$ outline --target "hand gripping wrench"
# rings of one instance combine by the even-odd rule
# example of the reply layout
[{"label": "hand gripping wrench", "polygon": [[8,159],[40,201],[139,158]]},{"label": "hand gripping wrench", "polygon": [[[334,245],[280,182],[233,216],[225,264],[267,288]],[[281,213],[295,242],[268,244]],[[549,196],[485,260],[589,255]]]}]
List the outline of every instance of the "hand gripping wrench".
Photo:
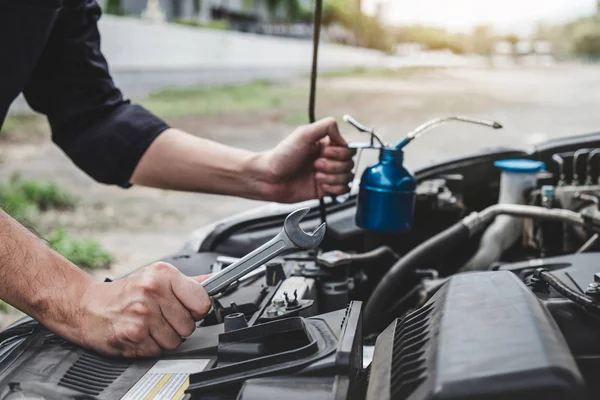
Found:
[{"label": "hand gripping wrench", "polygon": [[273,239],[256,249],[228,267],[213,275],[202,283],[208,295],[212,296],[221,291],[250,272],[278,256],[291,251],[296,250],[314,249],[319,246],[325,235],[326,227],[325,223],[321,224],[312,234],[308,234],[301,229],[299,224],[303,217],[309,212],[310,208],[303,208],[293,212],[286,217],[283,228]]}]

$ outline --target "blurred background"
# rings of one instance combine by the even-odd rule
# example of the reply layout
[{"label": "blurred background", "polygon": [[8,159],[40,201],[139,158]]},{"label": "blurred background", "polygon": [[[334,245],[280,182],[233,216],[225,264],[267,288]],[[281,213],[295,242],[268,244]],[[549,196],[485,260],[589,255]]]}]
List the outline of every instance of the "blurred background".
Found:
[{"label": "blurred background", "polygon": [[[407,152],[407,164],[413,168],[499,146],[526,148],[549,139],[600,131],[600,0],[419,0],[325,0],[323,36],[320,59],[317,112],[320,117],[349,114],[377,130],[390,141],[394,141],[429,118],[457,114],[498,120],[506,129],[494,132],[467,125],[448,125],[414,143]],[[126,96],[148,108],[177,128],[221,142],[257,151],[267,150],[308,119],[307,112],[314,0],[99,0],[104,13],[99,25],[103,39],[102,48],[115,79]],[[0,202],[5,210],[45,238],[52,247],[99,278],[117,276],[179,250],[190,232],[207,224],[260,204],[256,201],[209,195],[172,192],[136,187],[126,190],[97,184],[71,164],[67,157],[51,142],[47,120],[31,111],[21,97],[15,102],[0,133]],[[0,328],[20,315],[14,310],[0,302]],[[350,141],[360,136],[345,125],[340,127]]]}]

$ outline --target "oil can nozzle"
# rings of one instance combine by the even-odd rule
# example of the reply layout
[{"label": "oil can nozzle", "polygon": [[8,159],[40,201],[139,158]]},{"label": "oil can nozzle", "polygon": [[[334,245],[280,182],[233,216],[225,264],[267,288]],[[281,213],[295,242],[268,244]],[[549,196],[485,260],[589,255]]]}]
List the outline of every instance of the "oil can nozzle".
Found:
[{"label": "oil can nozzle", "polygon": [[[349,146],[351,148],[383,148],[388,146],[383,140],[380,135],[376,132],[374,128],[369,128],[365,126],[349,115],[344,115],[343,120],[357,129],[359,132],[369,134],[370,136],[370,143],[350,143]],[[375,139],[379,142],[379,146],[375,145],[374,140]]]},{"label": "oil can nozzle", "polygon": [[499,122],[484,120],[474,118],[459,116],[449,116],[447,117],[439,118],[431,120],[421,125],[414,130],[407,134],[405,138],[400,141],[395,147],[396,151],[402,149],[412,141],[425,132],[447,122],[456,121],[481,125],[496,129],[502,129],[503,127]]}]

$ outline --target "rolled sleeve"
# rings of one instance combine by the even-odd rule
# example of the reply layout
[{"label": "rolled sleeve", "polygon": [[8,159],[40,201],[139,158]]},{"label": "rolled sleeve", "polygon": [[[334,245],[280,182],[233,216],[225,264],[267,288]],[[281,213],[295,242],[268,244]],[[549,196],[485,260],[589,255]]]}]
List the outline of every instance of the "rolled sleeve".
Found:
[{"label": "rolled sleeve", "polygon": [[109,72],[107,63],[100,51],[100,36],[96,25],[101,13],[95,0],[67,0],[52,31],[46,47],[30,79],[23,92],[27,101],[33,109],[46,115],[52,131],[52,139],[76,165],[97,181],[127,187],[131,186],[130,179],[143,154],[160,133],[169,128],[168,124],[140,106],[129,103],[115,86]]}]

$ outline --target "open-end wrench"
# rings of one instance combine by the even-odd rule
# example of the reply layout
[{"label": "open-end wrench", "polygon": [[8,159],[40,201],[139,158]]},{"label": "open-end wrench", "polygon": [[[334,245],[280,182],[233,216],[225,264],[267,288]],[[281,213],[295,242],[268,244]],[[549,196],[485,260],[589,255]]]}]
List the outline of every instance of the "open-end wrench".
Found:
[{"label": "open-end wrench", "polygon": [[319,246],[325,235],[326,227],[325,223],[321,224],[312,234],[308,234],[301,229],[299,224],[303,217],[309,212],[310,208],[303,208],[293,212],[286,217],[283,228],[273,239],[258,248],[219,272],[213,275],[202,283],[207,293],[211,296],[221,291],[250,272],[278,256],[287,252],[298,250],[313,249]]}]

